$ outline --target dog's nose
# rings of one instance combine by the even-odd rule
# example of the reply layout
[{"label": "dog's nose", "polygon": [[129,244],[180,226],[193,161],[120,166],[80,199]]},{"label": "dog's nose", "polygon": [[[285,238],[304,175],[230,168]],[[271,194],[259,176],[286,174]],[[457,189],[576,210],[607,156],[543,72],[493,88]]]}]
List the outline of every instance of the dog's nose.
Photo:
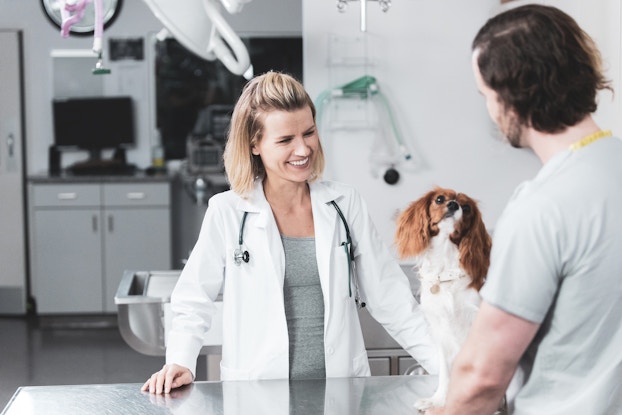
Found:
[{"label": "dog's nose", "polygon": [[450,212],[454,212],[458,210],[459,208],[459,206],[457,202],[453,200],[447,203],[447,207]]}]

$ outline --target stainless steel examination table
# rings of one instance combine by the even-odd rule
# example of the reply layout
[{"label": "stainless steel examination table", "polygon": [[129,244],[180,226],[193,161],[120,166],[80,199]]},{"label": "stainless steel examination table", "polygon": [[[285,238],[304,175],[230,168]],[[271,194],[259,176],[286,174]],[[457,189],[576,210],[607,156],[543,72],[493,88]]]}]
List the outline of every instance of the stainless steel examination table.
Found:
[{"label": "stainless steel examination table", "polygon": [[[123,274],[115,299],[118,309],[118,324],[122,336],[131,347],[140,353],[162,357],[165,353],[169,329],[172,323],[172,314],[170,310],[170,297],[181,271],[177,270],[163,271],[127,271]],[[384,328],[371,317],[365,307],[358,313],[369,359],[372,374],[382,376],[404,374],[419,374],[424,371],[415,360],[392,338],[388,335]],[[219,365],[222,340],[222,299],[220,295],[215,303],[216,312],[212,320],[212,326],[205,337],[201,353],[207,356],[208,375],[207,380],[220,380]],[[412,272],[412,266],[404,265],[403,270],[408,277],[414,294],[419,290],[419,279]]]},{"label": "stainless steel examination table", "polygon": [[418,398],[430,396],[434,391],[437,380],[435,376],[377,376],[356,378],[335,378],[312,380],[274,380],[199,382],[174,390],[168,395],[154,395],[140,391],[141,384],[82,385],[74,386],[36,386],[19,388],[1,415],[59,415],[86,414],[90,415],[107,414],[174,414],[193,415],[197,414],[252,415],[268,414],[273,415],[301,414],[308,415],[320,414],[351,415],[367,414],[384,415],[417,414],[414,403]]}]

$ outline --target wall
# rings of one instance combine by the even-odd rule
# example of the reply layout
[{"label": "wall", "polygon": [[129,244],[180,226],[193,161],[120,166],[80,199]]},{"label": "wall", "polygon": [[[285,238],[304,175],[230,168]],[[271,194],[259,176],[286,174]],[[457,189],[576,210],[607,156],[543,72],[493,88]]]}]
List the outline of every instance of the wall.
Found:
[{"label": "wall", "polygon": [[[376,2],[368,1],[367,33],[360,32],[359,2],[349,3],[346,13],[338,13],[334,2],[303,1],[304,83],[314,98],[323,91],[365,74],[376,76],[380,89],[390,101],[401,135],[414,156],[415,162],[398,162],[401,180],[393,186],[384,183],[381,174],[386,167],[387,144],[394,142],[393,135],[384,129],[381,116],[373,105],[332,100],[330,105],[324,105],[323,117],[346,119],[346,125],[322,121],[321,131],[329,166],[327,177],[355,184],[368,202],[371,214],[385,240],[392,244],[395,213],[435,185],[454,188],[479,200],[488,228],[492,230],[504,206],[518,183],[534,176],[541,164],[531,152],[511,148],[496,138],[496,131],[487,114],[483,98],[478,94],[471,71],[470,43],[478,29],[500,6],[499,0],[395,0],[388,12],[383,13]],[[614,0],[598,2],[560,0],[558,5],[567,9],[594,36],[601,46],[611,76],[620,84],[620,4]],[[596,117],[604,127],[620,133],[619,104],[607,94]],[[355,124],[369,125],[378,129],[357,128]],[[339,53],[352,59],[339,61]]]},{"label": "wall", "polygon": [[[92,46],[92,38],[71,37],[67,39],[60,38],[58,29],[48,22],[40,5],[40,0],[0,0],[0,9],[6,11],[0,15],[0,28],[22,29],[24,36],[24,44],[27,170],[28,174],[39,173],[48,169],[47,150],[53,139],[52,131],[51,101],[54,95],[51,51],[59,49],[90,50]],[[140,62],[125,60],[116,62],[104,61],[112,71],[112,75],[102,75],[106,93],[129,93],[138,100],[138,147],[128,152],[129,161],[145,168],[150,162],[151,126],[155,125],[149,101],[153,92],[151,73],[147,55],[145,60]],[[226,17],[234,29],[241,34],[289,35],[301,33],[301,2],[286,0],[257,0],[246,5],[240,14]],[[104,33],[104,43],[109,38],[145,38],[146,53],[150,52],[148,39],[162,27],[142,0],[124,0],[123,7],[118,19]],[[96,60],[93,54],[92,67]],[[103,50],[106,54],[106,42]]]},{"label": "wall", "polygon": [[[305,53],[305,85],[314,98],[326,89],[367,73],[376,77],[381,89],[391,103],[399,130],[416,161],[397,165],[402,177],[396,186],[385,185],[379,173],[386,167],[379,156],[385,142],[392,140],[390,132],[384,137],[371,130],[353,128],[336,131],[322,131],[329,164],[329,177],[355,184],[369,202],[371,213],[385,239],[392,241],[394,213],[435,184],[456,188],[479,199],[488,225],[491,229],[515,186],[521,181],[533,176],[540,164],[530,153],[509,148],[494,138],[494,129],[485,111],[483,100],[476,91],[470,68],[470,42],[477,29],[499,6],[499,0],[397,0],[387,13],[380,12],[377,2],[368,2],[368,31],[363,35],[359,29],[359,2],[353,2],[343,14],[337,12],[334,1],[255,0],[245,6],[241,14],[229,17],[232,26],[243,34],[281,33],[288,35],[303,32]],[[50,103],[53,95],[51,51],[55,49],[90,49],[92,40],[87,38],[62,39],[43,14],[39,1],[0,0],[0,28],[16,28],[24,31],[27,157],[28,174],[47,170],[47,149],[52,140]],[[616,0],[601,0],[596,6],[589,0],[559,0],[547,2],[566,9],[594,36],[601,47],[609,73],[618,87],[620,79],[620,3]],[[105,37],[147,37],[162,27],[141,0],[125,0],[120,18],[104,33]],[[152,89],[150,83],[150,69],[146,63],[121,61],[107,80],[107,88],[130,89],[147,101]],[[149,163],[150,132],[149,102],[141,102],[141,135],[138,148],[129,153],[129,160],[143,166]],[[605,95],[596,118],[604,128],[611,128],[620,135],[620,103]],[[329,64],[329,57],[338,57],[340,50],[349,53],[359,51],[361,38],[367,46],[364,63]],[[360,117],[361,112],[354,108],[354,114]]]}]

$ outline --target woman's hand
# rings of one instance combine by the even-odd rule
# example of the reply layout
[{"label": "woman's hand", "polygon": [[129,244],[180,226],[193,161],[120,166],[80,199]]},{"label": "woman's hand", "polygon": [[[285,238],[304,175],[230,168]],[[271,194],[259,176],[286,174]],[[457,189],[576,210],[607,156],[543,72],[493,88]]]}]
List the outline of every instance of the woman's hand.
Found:
[{"label": "woman's hand", "polygon": [[190,383],[193,381],[193,376],[191,372],[188,368],[175,364],[165,364],[161,370],[153,374],[145,383],[140,390],[158,394],[164,393],[168,394],[171,390]]}]

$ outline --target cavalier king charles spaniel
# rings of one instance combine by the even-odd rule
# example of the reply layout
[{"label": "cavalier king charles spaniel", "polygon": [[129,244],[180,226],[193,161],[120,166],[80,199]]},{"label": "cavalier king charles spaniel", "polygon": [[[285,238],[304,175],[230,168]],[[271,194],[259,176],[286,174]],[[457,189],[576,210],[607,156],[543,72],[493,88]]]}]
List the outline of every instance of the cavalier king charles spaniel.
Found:
[{"label": "cavalier king charles spaniel", "polygon": [[414,257],[421,285],[420,298],[421,308],[429,325],[431,335],[438,347],[441,360],[439,371],[439,383],[436,391],[432,397],[419,400],[414,404],[420,411],[444,405],[452,363],[465,340],[479,307],[480,301],[479,291],[484,283],[490,261],[491,238],[486,229],[476,201],[466,195],[450,189],[436,188],[407,207],[398,217],[395,241],[400,259]]}]

